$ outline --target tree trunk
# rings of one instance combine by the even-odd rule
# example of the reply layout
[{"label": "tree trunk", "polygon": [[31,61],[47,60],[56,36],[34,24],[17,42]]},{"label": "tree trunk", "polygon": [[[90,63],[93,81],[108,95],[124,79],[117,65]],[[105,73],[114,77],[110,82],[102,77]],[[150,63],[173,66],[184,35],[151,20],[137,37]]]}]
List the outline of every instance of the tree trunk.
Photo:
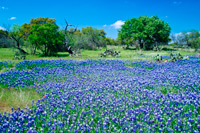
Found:
[{"label": "tree trunk", "polygon": [[127,44],[126,47],[126,49],[129,49],[129,44]]},{"label": "tree trunk", "polygon": [[27,52],[20,48],[17,48],[20,52],[24,54],[29,54]]},{"label": "tree trunk", "polygon": [[17,47],[19,50],[20,46],[20,43],[18,39],[17,43]]},{"label": "tree trunk", "polygon": [[47,50],[46,45],[45,43],[45,45],[45,51],[44,55],[46,56],[47,52],[46,48]]},{"label": "tree trunk", "polygon": [[[47,47],[46,55],[49,56],[51,54],[49,53],[49,48]],[[48,45],[49,46],[49,45]]]},{"label": "tree trunk", "polygon": [[36,45],[34,48],[33,55],[35,55],[36,51]]},{"label": "tree trunk", "polygon": [[140,40],[138,41],[140,49],[143,49],[143,44],[142,40]]},{"label": "tree trunk", "polygon": [[143,49],[144,45],[144,43],[142,42],[140,42],[140,49]]}]

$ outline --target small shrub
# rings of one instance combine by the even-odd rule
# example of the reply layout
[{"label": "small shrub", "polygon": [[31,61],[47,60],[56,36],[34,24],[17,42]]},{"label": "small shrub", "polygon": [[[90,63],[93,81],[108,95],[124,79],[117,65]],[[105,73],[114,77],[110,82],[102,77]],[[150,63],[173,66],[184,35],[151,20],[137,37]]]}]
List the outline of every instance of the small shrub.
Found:
[{"label": "small shrub", "polygon": [[170,60],[168,61],[173,62],[175,62],[179,60],[182,60],[183,58],[183,56],[179,53],[175,55],[174,56],[171,52],[170,56]]},{"label": "small shrub", "polygon": [[153,49],[153,51],[161,51],[162,49],[162,48],[158,46],[154,46]]},{"label": "small shrub", "polygon": [[161,93],[165,95],[168,93],[167,88],[163,88],[165,89],[161,89]]},{"label": "small shrub", "polygon": [[161,57],[158,53],[154,58],[157,62],[161,62],[163,60],[162,55]]},{"label": "small shrub", "polygon": [[17,50],[15,51],[14,60],[25,60],[26,59],[26,55],[22,52],[19,50]]},{"label": "small shrub", "polygon": [[[188,56],[184,57],[179,53],[175,55],[174,56],[171,52],[169,62],[175,62],[179,60],[186,60],[190,58]],[[168,62],[168,58],[166,61],[166,59],[162,59],[164,58],[158,54],[154,57],[154,60],[158,62],[162,62],[163,61]]]},{"label": "small shrub", "polygon": [[100,57],[106,57],[110,55],[113,57],[119,57],[120,51],[114,51],[113,49],[109,49],[104,52],[99,54]]}]

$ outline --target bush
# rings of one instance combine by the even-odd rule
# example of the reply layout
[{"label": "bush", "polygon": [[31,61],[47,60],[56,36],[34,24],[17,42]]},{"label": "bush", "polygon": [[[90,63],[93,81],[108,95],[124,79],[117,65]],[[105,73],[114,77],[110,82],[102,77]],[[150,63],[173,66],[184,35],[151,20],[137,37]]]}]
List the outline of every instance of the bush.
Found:
[{"label": "bush", "polygon": [[14,43],[13,40],[3,37],[1,38],[0,39],[0,48],[7,48],[14,47]]},{"label": "bush", "polygon": [[105,49],[107,50],[102,53],[101,52],[99,56],[102,57],[106,57],[110,55],[113,57],[119,57],[120,51],[115,51],[112,49],[107,49],[109,50]]},{"label": "bush", "polygon": [[162,55],[161,57],[158,53],[154,58],[157,62],[161,62],[163,58],[162,59]]},{"label": "bush", "polygon": [[153,49],[153,51],[161,51],[163,49],[159,46],[154,46]]},{"label": "bush", "polygon": [[17,49],[15,51],[14,60],[21,60],[19,59],[24,60],[26,59],[26,56],[24,52],[20,49],[21,50]]},{"label": "bush", "polygon": [[[179,60],[186,60],[190,58],[188,56],[184,57],[179,53],[175,55],[174,56],[171,52],[169,62],[175,62]],[[154,57],[154,60],[158,62],[162,62],[164,60],[163,57],[158,54]],[[168,62],[168,58],[167,60],[164,61]]]}]

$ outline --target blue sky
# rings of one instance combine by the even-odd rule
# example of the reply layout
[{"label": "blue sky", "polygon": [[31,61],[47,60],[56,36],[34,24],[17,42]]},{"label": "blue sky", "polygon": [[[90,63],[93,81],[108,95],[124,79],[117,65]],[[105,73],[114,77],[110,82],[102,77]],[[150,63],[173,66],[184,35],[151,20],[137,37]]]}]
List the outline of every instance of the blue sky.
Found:
[{"label": "blue sky", "polygon": [[173,34],[185,31],[186,32],[195,29],[200,31],[200,0],[0,0],[0,28],[2,28],[4,24],[19,24],[28,23],[31,18],[42,17],[56,18],[57,24],[61,27],[65,26],[64,18],[71,24],[76,25],[80,28],[88,26],[92,26],[98,29],[104,29],[106,32],[108,37],[115,38],[117,37],[117,34],[121,24],[125,21],[129,19],[134,18],[141,16],[152,16],[157,15],[161,19],[169,23],[170,27],[172,28],[171,32]]}]

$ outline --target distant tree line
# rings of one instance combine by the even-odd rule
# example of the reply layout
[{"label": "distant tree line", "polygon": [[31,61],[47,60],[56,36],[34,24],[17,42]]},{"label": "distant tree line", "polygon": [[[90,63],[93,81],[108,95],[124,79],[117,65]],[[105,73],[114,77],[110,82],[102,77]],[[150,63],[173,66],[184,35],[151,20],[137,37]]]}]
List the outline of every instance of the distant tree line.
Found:
[{"label": "distant tree line", "polygon": [[172,41],[172,45],[174,45],[174,47],[178,47],[180,48],[187,47],[185,48],[190,47],[195,49],[195,52],[197,52],[200,47],[200,32],[196,30],[193,30],[189,32],[182,32],[178,34],[174,35],[176,34],[172,34],[171,37]]},{"label": "distant tree line", "polygon": [[189,47],[195,48],[195,52],[199,49],[200,45],[200,33],[197,31],[182,33],[177,36],[173,35],[170,36],[171,27],[167,23],[155,16],[150,17],[146,16],[142,16],[140,17],[131,19],[126,21],[120,30],[119,30],[117,39],[113,39],[106,37],[106,32],[102,29],[96,29],[92,27],[88,27],[80,29],[76,29],[79,27],[70,24],[69,25],[65,19],[66,27],[62,29],[56,24],[56,19],[52,19],[47,17],[40,17],[31,19],[29,23],[25,23],[21,25],[14,24],[11,28],[5,26],[6,30],[0,30],[0,47],[14,47],[21,51],[22,53],[26,54],[30,53],[34,55],[39,51],[45,56],[56,55],[60,51],[66,51],[73,54],[82,49],[94,50],[99,49],[108,45],[124,45],[128,48],[130,46],[135,45],[136,49],[150,50],[162,44],[166,45],[171,41],[176,45],[186,45]]},{"label": "distant tree line", "polygon": [[10,28],[8,26],[7,30],[0,30],[0,47],[10,47],[12,46],[16,48],[25,53],[27,53],[28,52],[24,50],[24,47],[28,48],[31,54],[35,55],[37,51],[41,51],[42,52],[44,56],[56,55],[57,52],[62,51],[71,51],[70,54],[72,54],[77,51],[81,49],[86,49],[93,50],[108,46],[109,45],[117,45],[114,39],[108,38],[106,36],[106,32],[102,29],[96,29],[92,27],[88,27],[80,29],[75,28],[71,25],[67,24],[66,28],[64,29],[60,29],[58,25],[56,23],[56,19],[52,19],[47,17],[39,17],[35,19],[31,19],[29,23],[25,23],[22,25],[18,25],[16,24]]},{"label": "distant tree line", "polygon": [[196,52],[197,52],[200,47],[200,32],[196,30],[192,30],[191,32],[183,32],[177,35],[173,35],[173,33],[170,37],[171,28],[167,23],[160,19],[156,16],[149,17],[147,16],[140,16],[142,17],[135,18],[125,21],[125,23],[119,31],[118,34],[118,39],[122,45],[126,45],[128,47],[132,45],[135,45],[137,49],[150,50],[151,50],[160,46],[158,45],[168,45],[171,41],[175,47],[189,47],[194,48]]}]

